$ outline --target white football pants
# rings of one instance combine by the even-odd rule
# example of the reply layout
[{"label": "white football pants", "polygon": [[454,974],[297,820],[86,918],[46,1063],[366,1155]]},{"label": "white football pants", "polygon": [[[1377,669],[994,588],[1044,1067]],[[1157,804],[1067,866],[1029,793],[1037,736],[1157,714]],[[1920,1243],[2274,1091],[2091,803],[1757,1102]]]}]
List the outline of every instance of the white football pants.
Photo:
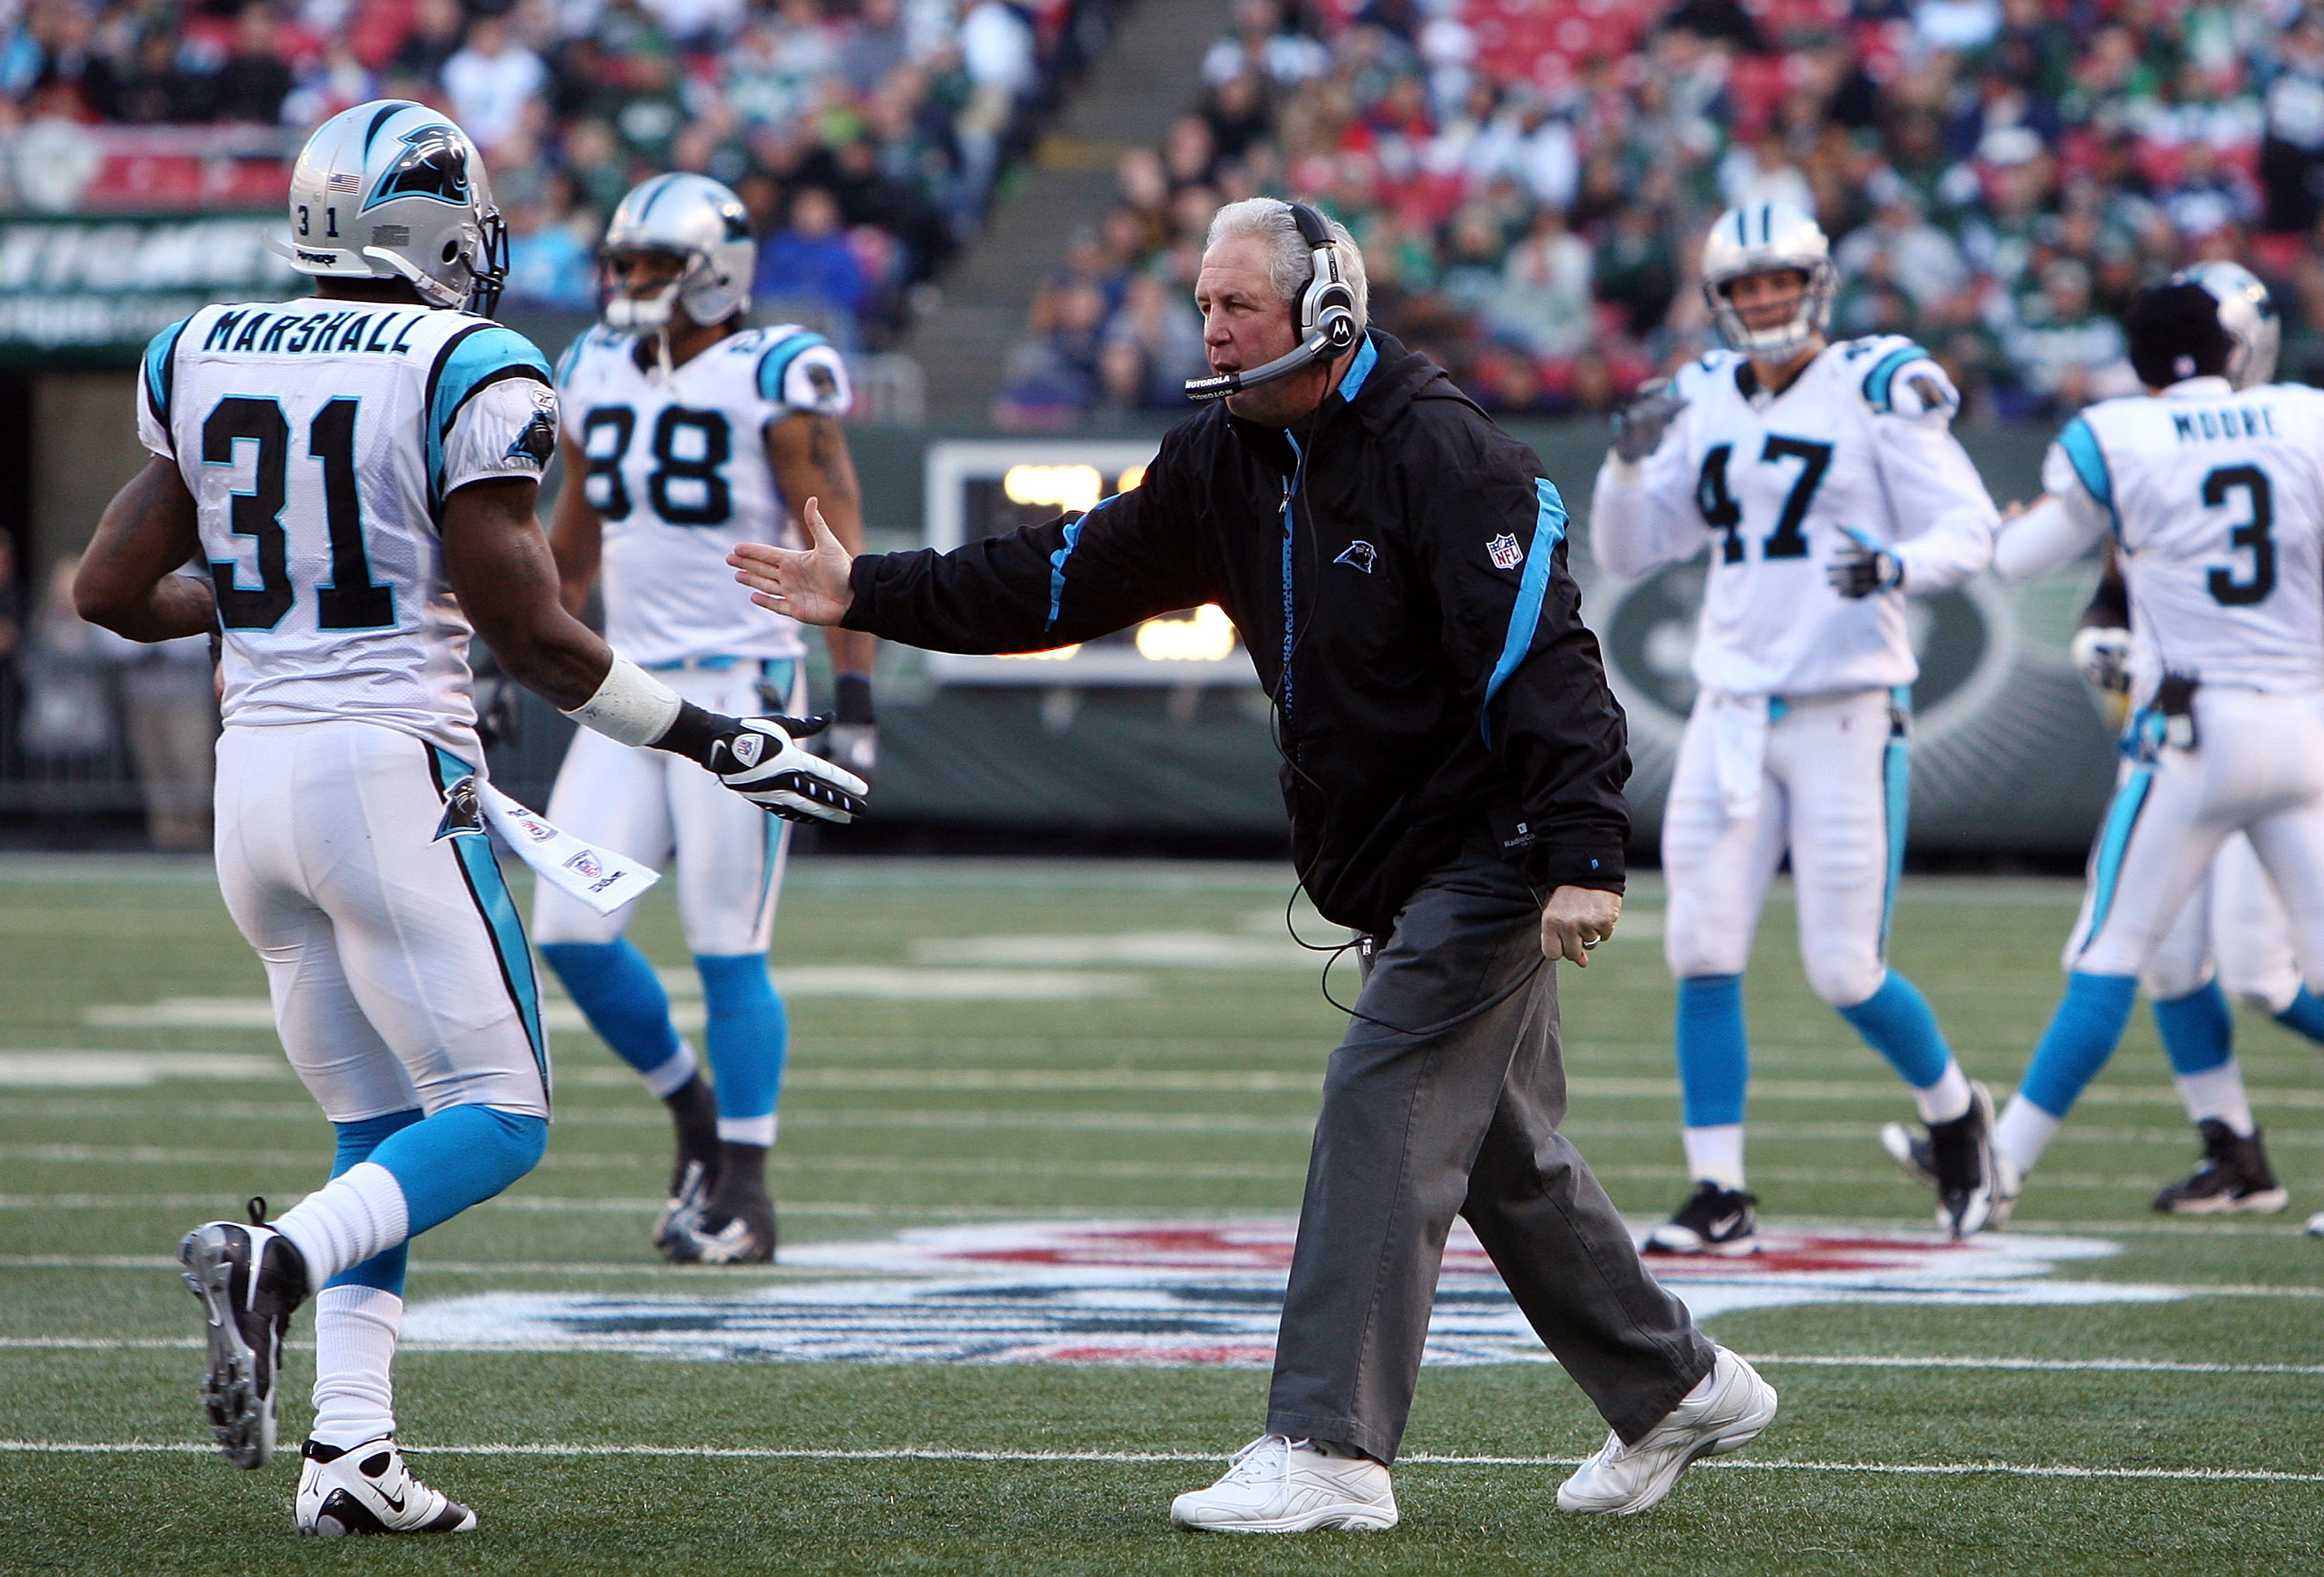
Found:
[{"label": "white football pants", "polygon": [[[587,842],[601,844],[659,870],[676,856],[678,908],[689,950],[697,955],[733,956],[769,950],[790,825],[727,788],[700,765],[665,751],[626,746],[586,728],[576,735],[559,771],[546,814],[551,822]],[[657,674],[684,698],[712,711],[733,716],[763,715],[770,710],[759,691],[762,676],[781,686],[789,715],[804,715],[807,701],[803,662],[779,660],[767,676],[754,659],[721,670],[683,669]],[[540,944],[613,942],[623,932],[634,905],[604,916],[543,882],[536,889],[535,938]]]},{"label": "white football pants", "polygon": [[[2091,856],[2082,911],[2062,956],[2069,971],[2116,975],[2142,975],[2155,962],[2227,839],[2241,831],[2287,913],[2292,945],[2312,985],[2324,984],[2315,961],[2324,961],[2324,694],[2282,695],[2205,684],[2194,695],[2197,744],[2191,751],[2163,747],[2153,762],[2126,761]],[[2199,968],[2190,984],[2182,950],[2158,995],[2181,995],[2202,982]]]},{"label": "white football pants", "polygon": [[1787,851],[1794,881],[1800,951],[1812,989],[1834,1007],[1850,1007],[1874,995],[1885,979],[1885,938],[1904,827],[1904,751],[1889,753],[1895,719],[1890,691],[1877,689],[1789,700],[1767,726],[1756,814],[1735,817],[1720,783],[1718,706],[1699,697],[1683,736],[1665,816],[1662,850],[1667,892],[1665,957],[1675,977],[1739,974],[1746,969],[1765,898]]},{"label": "white football pants", "polygon": [[335,1123],[473,1102],[544,1118],[549,1113],[549,1054],[531,957],[515,906],[485,837],[434,838],[444,811],[443,788],[470,771],[468,764],[412,734],[363,721],[225,727],[217,749],[215,857],[228,912],[264,963],[281,1040],[302,1082]]},{"label": "white football pants", "polygon": [[2231,997],[2263,1006],[2270,1014],[2283,1011],[2297,997],[2304,981],[2288,916],[2246,835],[2237,831],[2222,844],[2210,870],[2172,926],[2141,982],[2152,1000],[2171,1001],[2200,989],[2216,972],[2223,990]]}]

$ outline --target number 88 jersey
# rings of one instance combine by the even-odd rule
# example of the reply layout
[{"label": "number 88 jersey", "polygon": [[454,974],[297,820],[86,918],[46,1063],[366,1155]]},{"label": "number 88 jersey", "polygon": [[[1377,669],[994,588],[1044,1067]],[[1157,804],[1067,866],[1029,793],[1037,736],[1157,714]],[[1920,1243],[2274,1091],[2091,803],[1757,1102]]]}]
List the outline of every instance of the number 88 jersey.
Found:
[{"label": "number 88 jersey", "polygon": [[464,311],[317,297],[286,303],[216,304],[162,331],[149,346],[138,387],[139,437],[152,453],[174,462],[197,504],[198,530],[224,635],[225,721],[243,726],[354,718],[417,734],[466,759],[477,759],[466,653],[472,629],[444,579],[439,530],[444,500],[465,484],[498,476],[538,480],[554,451],[558,421],[547,361],[523,336]]},{"label": "number 88 jersey", "polygon": [[759,609],[735,585],[725,557],[739,542],[791,542],[790,511],[767,458],[764,429],[794,412],[841,417],[852,403],[847,376],[839,356],[821,337],[790,325],[730,335],[663,376],[650,341],[600,327],[583,336],[564,355],[558,370],[568,442],[567,465],[581,466],[585,496],[603,521],[602,568],[607,640],[620,652],[649,667],[708,657],[779,659],[804,656],[805,647],[797,622]]}]

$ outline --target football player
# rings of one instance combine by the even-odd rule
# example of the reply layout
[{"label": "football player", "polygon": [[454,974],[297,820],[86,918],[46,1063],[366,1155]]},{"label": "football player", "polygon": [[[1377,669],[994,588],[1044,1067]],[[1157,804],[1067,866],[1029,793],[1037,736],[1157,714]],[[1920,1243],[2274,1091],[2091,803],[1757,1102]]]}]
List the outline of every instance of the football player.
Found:
[{"label": "football player", "polygon": [[[602,569],[607,640],[688,699],[715,710],[806,713],[805,646],[796,621],[765,615],[736,592],[724,557],[740,541],[788,541],[808,499],[853,551],[862,547],[856,480],[840,421],[852,401],[845,367],[824,337],[796,327],[745,327],[756,254],[743,206],[728,189],[701,175],[653,177],[625,197],[605,232],[604,321],[567,350],[558,367],[568,457],[552,533],[567,607],[578,613]],[[710,1083],[672,1023],[667,992],[643,954],[622,936],[627,912],[606,917],[547,885],[539,890],[534,921],[541,952],[596,1031],[669,1106],[676,1127],[676,1167],[654,1240],[674,1262],[734,1263],[771,1259],[778,1229],[765,1176],[787,1051],[788,1022],[766,963],[788,841],[780,825],[662,754],[584,733],[574,740],[548,807],[552,821],[651,865],[677,859],[680,916],[703,986]],[[834,757],[868,780],[874,761],[872,636],[834,629],[826,636],[835,676]]]},{"label": "football player", "polygon": [[[1995,1140],[2006,1189],[2033,1167],[2081,1090],[2114,1052],[2141,973],[2166,961],[2173,927],[2202,926],[2186,913],[2204,883],[2228,840],[2242,833],[2288,914],[2292,947],[2309,990],[2324,982],[2324,392],[2270,383],[2276,323],[2264,287],[2240,267],[2211,263],[2142,291],[2126,318],[2132,361],[2149,393],[2097,404],[2065,425],[2044,461],[2044,497],[2008,526],[1997,550],[1997,568],[2015,579],[2043,573],[2111,539],[2126,584],[2132,698],[2117,790],[2093,848],[2083,911],[2064,951],[2069,986],[2002,1120]],[[2203,1167],[2156,1200],[2165,1209],[2273,1211],[2288,1201],[2268,1169],[2228,1041],[2224,1001],[2190,987],[2184,956],[2207,946],[2200,929],[2177,947],[2179,979],[2160,982],[2165,1045],[2207,1148]]]},{"label": "football player", "polygon": [[291,172],[290,258],[318,283],[311,300],[208,306],[152,340],[139,384],[139,434],[154,458],[108,505],[76,583],[82,615],[141,641],[221,631],[224,719],[216,790],[217,872],[229,912],[265,964],[282,1047],[338,1133],[332,1180],[272,1222],[211,1222],[187,1234],[179,1252],[208,1326],[206,1406],[213,1434],[235,1466],[259,1468],[274,1446],[281,1351],[296,1306],[316,1301],[315,1418],[295,1501],[295,1526],[308,1534],[467,1531],[475,1514],[412,1478],[395,1443],[391,1375],[410,1239],[504,1189],[535,1166],[546,1143],[551,1075],[529,952],[508,889],[484,837],[437,835],[480,765],[466,655],[472,631],[489,640],[508,669],[594,731],[681,757],[779,813],[844,821],[861,807],[861,782],[802,751],[781,724],[707,713],[613,651],[558,604],[554,565],[533,504],[558,430],[547,361],[523,337],[488,320],[505,272],[505,233],[475,148],[443,115],[413,102],[381,101],[345,111],[314,133]]},{"label": "football player", "polygon": [[1692,664],[1699,691],[1680,746],[1664,821],[1667,961],[1678,982],[1676,1046],[1692,1194],[1647,1244],[1666,1252],[1746,1253],[1755,1246],[1756,1201],[1746,1186],[1743,1126],[1749,1066],[1740,981],[1766,894],[1786,853],[1794,876],[1800,945],[1809,982],[1910,1084],[1941,1181],[1938,1222],[1957,1236],[1982,1228],[1993,1205],[1990,1096],[1962,1074],[1923,994],[1884,957],[1906,826],[1910,688],[1918,669],[1908,637],[1904,597],[1955,587],[1987,566],[1997,513],[1949,426],[1959,402],[1949,378],[1919,346],[1892,336],[1830,344],[1825,335],[1836,278],[1825,235],[1809,215],[1777,202],[1729,211],[1711,228],[1701,261],[1704,296],[1728,345],[1642,390],[1616,414],[1614,445],[1596,480],[1590,542],[1600,565],[1615,576],[1638,576],[1709,549],[1710,567]]}]

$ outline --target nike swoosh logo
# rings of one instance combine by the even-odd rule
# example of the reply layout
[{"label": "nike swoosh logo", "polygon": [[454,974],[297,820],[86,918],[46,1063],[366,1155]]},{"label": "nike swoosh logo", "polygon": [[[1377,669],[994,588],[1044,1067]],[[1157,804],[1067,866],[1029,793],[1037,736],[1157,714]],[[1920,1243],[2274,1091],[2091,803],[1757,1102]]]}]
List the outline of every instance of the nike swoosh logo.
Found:
[{"label": "nike swoosh logo", "polygon": [[381,1500],[390,1507],[394,1512],[400,1515],[405,1511],[405,1499],[401,1496],[391,1496],[383,1488],[376,1490]]},{"label": "nike swoosh logo", "polygon": [[1715,1239],[1725,1234],[1739,1223],[1742,1219],[1741,1215],[1738,1213],[1710,1223],[1705,1234],[1706,1238]]}]

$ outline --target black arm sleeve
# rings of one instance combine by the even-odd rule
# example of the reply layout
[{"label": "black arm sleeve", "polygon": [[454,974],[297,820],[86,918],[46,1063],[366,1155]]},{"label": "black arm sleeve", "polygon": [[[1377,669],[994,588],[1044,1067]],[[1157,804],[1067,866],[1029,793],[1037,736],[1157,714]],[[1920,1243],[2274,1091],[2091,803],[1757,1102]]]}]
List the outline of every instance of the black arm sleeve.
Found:
[{"label": "black arm sleeve", "polygon": [[[1489,453],[1429,487],[1421,517],[1443,614],[1443,643],[1488,746],[1519,787],[1519,825],[1501,834],[1513,857],[1544,891],[1566,884],[1621,892],[1629,823],[1623,788],[1629,773],[1626,720],[1608,685],[1597,640],[1581,620],[1579,590],[1567,567],[1564,509],[1554,488],[1505,453]],[[1523,552],[1519,566],[1505,568],[1493,563],[1493,544],[1506,536]]]},{"label": "black arm sleeve", "polygon": [[2126,586],[2114,546],[2109,540],[2105,549],[2101,577],[2088,604],[2078,621],[2077,628],[2127,629],[2131,623]]},{"label": "black arm sleeve", "polygon": [[945,554],[932,550],[857,557],[850,575],[853,599],[843,624],[926,650],[967,653],[1036,651],[1073,644],[1176,610],[1218,598],[1201,567],[1194,522],[1179,501],[1185,492],[1167,472],[1174,447],[1167,442],[1140,485],[1082,514],[971,542]]}]

